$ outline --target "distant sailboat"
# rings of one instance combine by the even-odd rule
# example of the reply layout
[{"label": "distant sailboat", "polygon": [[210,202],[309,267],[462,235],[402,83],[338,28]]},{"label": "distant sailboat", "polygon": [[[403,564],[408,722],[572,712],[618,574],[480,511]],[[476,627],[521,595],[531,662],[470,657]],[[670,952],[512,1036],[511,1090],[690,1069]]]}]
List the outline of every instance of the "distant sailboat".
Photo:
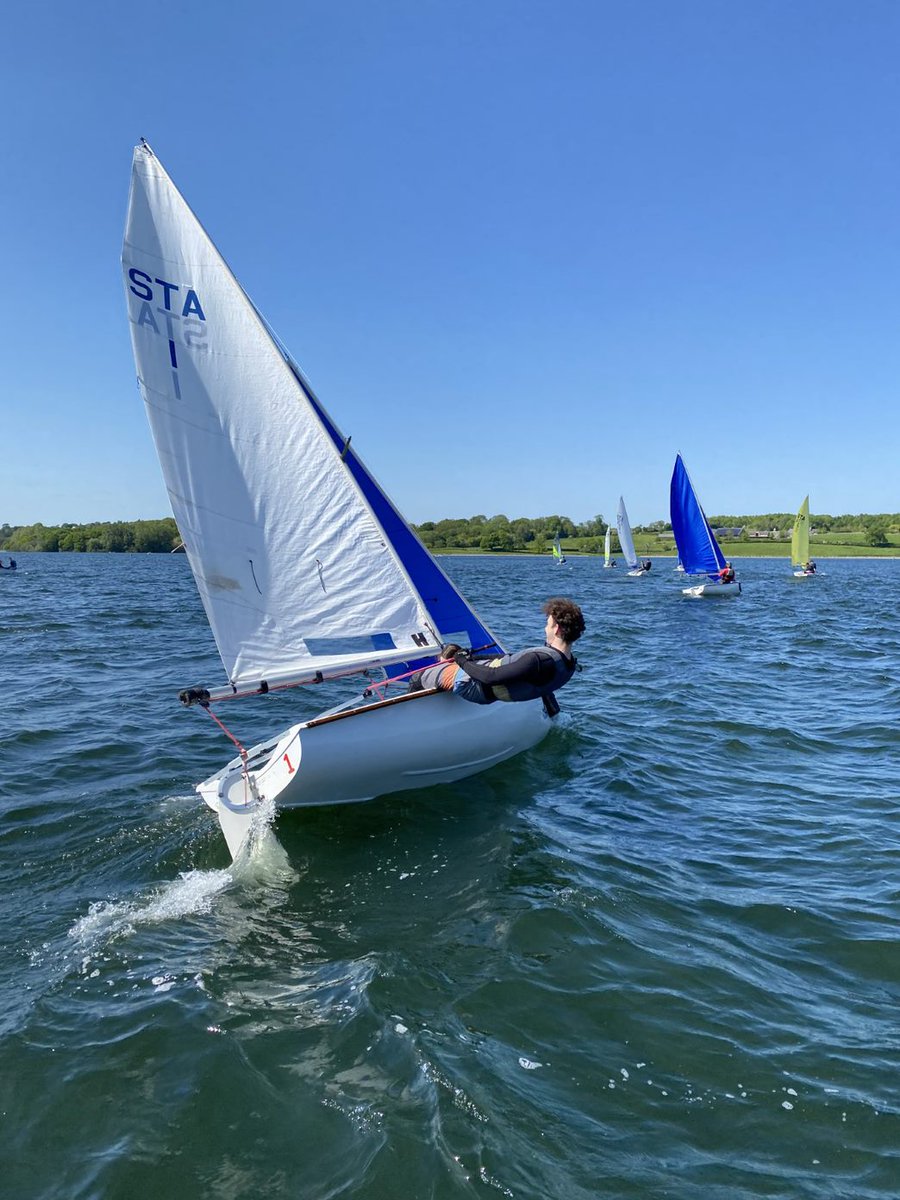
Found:
[{"label": "distant sailboat", "polygon": [[620,495],[617,516],[617,526],[620,545],[627,565],[629,569],[627,575],[634,577],[641,576],[645,573],[644,568],[640,565],[636,554],[629,520],[623,497]]},{"label": "distant sailboat", "polygon": [[557,565],[563,565],[567,561],[561,547],[559,536],[558,534],[552,546],[552,552]]},{"label": "distant sailboat", "polygon": [[809,558],[809,498],[807,494],[801,505],[795,520],[792,533],[791,552],[791,557],[794,568],[793,575],[798,578],[805,578],[817,574],[815,563]]},{"label": "distant sailboat", "polygon": [[707,574],[710,578],[710,582],[683,589],[683,595],[693,598],[721,598],[738,595],[742,587],[737,581],[721,582],[718,574],[727,564],[701,506],[680,454],[676,460],[670,487],[670,518],[680,561],[686,574]]},{"label": "distant sailboat", "polygon": [[617,565],[611,557],[611,526],[608,525],[605,535],[604,544],[604,569],[613,568]]},{"label": "distant sailboat", "polygon": [[439,659],[444,642],[495,652],[503,650],[413,532],[328,415],[302,373],[269,329],[146,142],[135,148],[123,256],[124,282],[138,379],[176,519],[228,680],[219,688],[187,687],[179,697],[208,711],[218,702],[359,675],[362,693],[245,751],[219,771],[196,787],[202,798],[216,812],[232,856],[237,854],[253,829],[275,808],[337,804],[458,780],[491,767],[536,744],[548,733],[550,706],[539,700],[478,705],[433,689],[409,692],[407,675]]}]

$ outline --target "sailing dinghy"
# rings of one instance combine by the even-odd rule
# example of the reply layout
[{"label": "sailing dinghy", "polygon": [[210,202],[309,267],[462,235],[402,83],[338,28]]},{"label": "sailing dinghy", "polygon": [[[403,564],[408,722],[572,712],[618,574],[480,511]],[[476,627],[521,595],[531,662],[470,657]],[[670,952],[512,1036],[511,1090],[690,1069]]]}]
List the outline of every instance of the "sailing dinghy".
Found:
[{"label": "sailing dinghy", "polygon": [[677,454],[670,486],[670,519],[680,561],[687,575],[704,574],[709,576],[708,582],[682,589],[682,594],[691,598],[725,598],[738,595],[742,586],[736,581],[726,583],[718,581],[717,574],[727,564],[700,503],[680,454]]},{"label": "sailing dinghy", "polygon": [[608,524],[604,540],[604,569],[614,568],[616,564],[611,557],[611,526]]},{"label": "sailing dinghy", "polygon": [[634,546],[632,533],[628,516],[623,497],[620,495],[617,516],[617,526],[620,545],[627,565],[629,569],[627,575],[633,577],[645,575],[644,567],[639,564]]},{"label": "sailing dinghy", "polygon": [[562,550],[559,535],[557,535],[552,546],[552,553],[557,566],[560,566],[565,564],[567,560]]},{"label": "sailing dinghy", "polygon": [[809,556],[809,499],[808,494],[804,499],[796,516],[792,532],[791,553],[791,559],[794,567],[793,574],[795,578],[807,578],[817,574],[815,567]]},{"label": "sailing dinghy", "polygon": [[361,801],[381,794],[455,781],[491,767],[533,746],[548,733],[553,700],[476,705],[447,692],[406,690],[408,674],[440,659],[440,646],[449,641],[484,652],[503,653],[503,648],[436,563],[359,458],[243,290],[149,146],[144,142],[135,148],[123,256],[124,280],[137,374],[172,507],[228,680],[226,686],[185,688],[180,699],[207,709],[221,701],[363,675],[362,693],[245,751],[234,758],[196,789],[217,814],[232,856],[237,855],[260,811]]}]

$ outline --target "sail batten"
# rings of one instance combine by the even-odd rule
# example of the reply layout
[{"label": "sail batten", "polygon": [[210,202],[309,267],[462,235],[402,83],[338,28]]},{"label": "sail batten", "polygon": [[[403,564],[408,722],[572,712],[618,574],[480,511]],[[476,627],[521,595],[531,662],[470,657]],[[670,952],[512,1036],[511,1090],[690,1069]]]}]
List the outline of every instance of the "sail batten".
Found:
[{"label": "sail batten", "polygon": [[366,635],[374,650],[390,648],[416,658],[436,647],[436,634],[428,607],[377,514],[272,335],[199,222],[149,148],[142,144],[135,151],[122,264],[137,373],[168,491],[194,576],[228,677],[237,686],[279,674],[316,671],[318,656],[307,648],[311,639]]},{"label": "sail batten", "polygon": [[679,558],[687,574],[716,574],[725,566],[725,559],[702,508],[680,454],[676,458],[670,488],[670,517]]}]

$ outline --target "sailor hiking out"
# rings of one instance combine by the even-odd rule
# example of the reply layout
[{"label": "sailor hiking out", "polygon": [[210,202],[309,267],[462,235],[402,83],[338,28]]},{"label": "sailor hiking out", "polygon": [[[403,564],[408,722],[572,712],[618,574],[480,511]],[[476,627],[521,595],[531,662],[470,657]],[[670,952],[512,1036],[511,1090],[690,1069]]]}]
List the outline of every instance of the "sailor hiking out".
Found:
[{"label": "sailor hiking out", "polygon": [[584,631],[585,625],[582,611],[572,600],[556,597],[547,601],[542,608],[546,616],[545,645],[490,659],[476,659],[455,645],[444,646],[442,653],[443,661],[416,674],[410,682],[410,691],[434,688],[451,692],[472,703],[489,704],[496,701],[521,702],[546,697],[563,687],[571,678],[578,665],[570,647]]}]

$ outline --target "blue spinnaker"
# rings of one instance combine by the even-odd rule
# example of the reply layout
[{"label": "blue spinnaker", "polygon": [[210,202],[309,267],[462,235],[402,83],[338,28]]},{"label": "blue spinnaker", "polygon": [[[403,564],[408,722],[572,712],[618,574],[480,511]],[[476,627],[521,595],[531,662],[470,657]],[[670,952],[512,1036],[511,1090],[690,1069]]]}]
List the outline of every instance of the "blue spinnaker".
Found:
[{"label": "blue spinnaker", "polygon": [[680,454],[676,458],[670,489],[670,517],[674,536],[680,559],[686,573],[715,575],[725,564],[725,559],[702,509]]}]

